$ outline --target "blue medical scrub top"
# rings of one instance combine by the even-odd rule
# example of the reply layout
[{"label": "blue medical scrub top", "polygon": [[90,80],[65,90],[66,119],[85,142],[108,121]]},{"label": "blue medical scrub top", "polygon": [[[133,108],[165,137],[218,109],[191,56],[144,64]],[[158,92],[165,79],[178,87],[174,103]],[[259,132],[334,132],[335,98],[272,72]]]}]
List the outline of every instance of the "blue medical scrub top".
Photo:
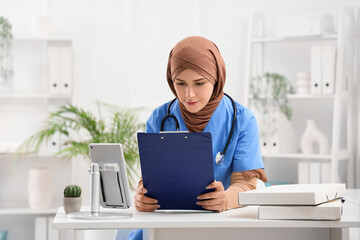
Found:
[{"label": "blue medical scrub top", "polygon": [[[234,112],[231,100],[224,95],[218,106],[211,117],[203,132],[211,132],[212,138],[214,173],[214,179],[223,183],[225,190],[230,186],[231,177],[231,173],[262,168],[264,167],[259,144],[259,136],[257,122],[252,112],[240,104],[236,102],[237,114],[233,135],[226,152],[224,162],[220,165],[216,165],[215,158],[217,153],[224,150],[231,128]],[[149,133],[156,133],[160,132],[162,118],[166,117],[167,109],[171,101],[155,109],[146,124],[146,131]],[[178,99],[171,105],[170,113],[177,117],[180,127],[180,131],[188,131],[188,130],[181,114]],[[164,127],[164,131],[176,131],[174,119],[168,118],[165,123]]]}]

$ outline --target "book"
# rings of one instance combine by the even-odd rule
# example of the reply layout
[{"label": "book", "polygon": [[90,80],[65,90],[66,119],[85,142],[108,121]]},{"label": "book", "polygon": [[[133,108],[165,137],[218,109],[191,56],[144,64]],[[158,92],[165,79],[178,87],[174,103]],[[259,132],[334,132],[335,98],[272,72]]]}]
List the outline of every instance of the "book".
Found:
[{"label": "book", "polygon": [[330,201],[334,199],[340,198],[345,196],[346,189],[345,184],[296,184],[278,185],[272,186],[262,189],[258,189],[250,191],[244,192],[239,193],[239,205],[317,205],[324,202]]},{"label": "book", "polygon": [[319,45],[315,46],[312,46],[311,49],[311,94],[321,94],[322,92],[322,87],[321,83],[322,77],[322,47]]},{"label": "book", "polygon": [[331,201],[320,204],[316,206],[303,206],[297,205],[299,206],[259,206],[258,211],[258,219],[265,219],[286,220],[284,219],[293,220],[340,220],[342,213],[342,202],[340,198],[335,200]]},{"label": "book", "polygon": [[336,46],[334,45],[327,44],[322,46],[322,93],[325,94],[333,94],[334,92],[335,78],[336,58]]}]

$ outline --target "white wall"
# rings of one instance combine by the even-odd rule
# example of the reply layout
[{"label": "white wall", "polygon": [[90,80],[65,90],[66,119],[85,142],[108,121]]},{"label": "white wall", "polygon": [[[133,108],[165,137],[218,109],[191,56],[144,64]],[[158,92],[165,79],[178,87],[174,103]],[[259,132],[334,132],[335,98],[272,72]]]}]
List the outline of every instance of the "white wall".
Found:
[{"label": "white wall", "polygon": [[[192,35],[199,35],[209,38],[217,44],[226,62],[227,76],[225,91],[241,102],[244,100],[244,83],[247,48],[247,26],[249,14],[253,11],[265,11],[273,14],[284,13],[337,13],[342,5],[360,6],[360,0],[318,0],[314,1],[294,0],[255,0],[251,1],[241,0],[130,0],[30,0],[0,0],[0,16],[8,17],[13,25],[14,36],[29,34],[29,27],[35,16],[47,13],[51,18],[51,33],[55,35],[70,35],[74,39],[74,103],[97,112],[96,100],[102,101],[128,107],[145,107],[140,115],[141,122],[146,120],[153,108],[173,98],[166,81],[166,70],[168,55],[172,47],[182,38]],[[47,105],[41,101],[24,102],[0,100],[0,141],[21,141],[36,130],[46,115]],[[41,58],[38,62],[32,60],[31,56],[35,56],[44,50],[42,43],[15,41],[14,46],[14,56],[21,56],[14,60],[16,89],[43,89],[46,76]],[[0,200],[12,201],[16,198],[22,203],[26,202],[26,169],[40,162],[28,162],[17,169],[23,177],[15,181],[8,171],[9,160],[5,161],[0,157]],[[84,166],[77,163],[71,173],[60,172],[67,176],[71,175],[76,182],[88,180],[86,170],[77,171],[76,166]],[[13,189],[14,184],[21,185],[23,192],[7,197],[5,190]],[[293,175],[294,165],[284,166],[280,163],[276,166],[277,170]],[[360,172],[360,140],[357,144],[357,172]],[[357,112],[360,112],[360,94],[357,94]],[[64,169],[64,163],[57,163],[56,167]],[[360,187],[360,174],[357,174],[357,186]],[[357,140],[360,135],[360,127],[357,131]],[[356,118],[356,123],[360,125],[360,118]],[[280,54],[289,54],[284,49]],[[360,84],[356,90],[360,93]],[[331,128],[327,124],[324,128]]]}]

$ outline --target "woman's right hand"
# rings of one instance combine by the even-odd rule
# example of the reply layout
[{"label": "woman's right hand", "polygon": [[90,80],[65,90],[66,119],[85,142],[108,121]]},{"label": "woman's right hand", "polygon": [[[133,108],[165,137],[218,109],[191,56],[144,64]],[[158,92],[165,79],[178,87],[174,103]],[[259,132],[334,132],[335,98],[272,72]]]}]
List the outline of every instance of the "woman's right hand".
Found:
[{"label": "woman's right hand", "polygon": [[142,181],[138,186],[136,195],[135,196],[135,206],[138,211],[143,212],[150,212],[154,211],[160,207],[160,205],[158,205],[158,201],[156,199],[150,198],[144,195],[147,191],[144,187],[142,183]]}]

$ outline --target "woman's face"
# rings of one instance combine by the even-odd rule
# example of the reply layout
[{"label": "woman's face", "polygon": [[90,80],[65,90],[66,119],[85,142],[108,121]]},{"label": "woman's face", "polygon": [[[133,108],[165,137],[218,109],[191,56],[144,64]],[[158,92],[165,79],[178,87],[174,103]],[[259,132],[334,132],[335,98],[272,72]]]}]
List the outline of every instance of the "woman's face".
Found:
[{"label": "woman's face", "polygon": [[174,78],[174,86],[179,100],[186,108],[189,112],[194,113],[200,111],[203,107],[207,105],[212,95],[214,86],[211,82],[201,75],[191,69],[187,69],[182,72],[178,76]]}]

